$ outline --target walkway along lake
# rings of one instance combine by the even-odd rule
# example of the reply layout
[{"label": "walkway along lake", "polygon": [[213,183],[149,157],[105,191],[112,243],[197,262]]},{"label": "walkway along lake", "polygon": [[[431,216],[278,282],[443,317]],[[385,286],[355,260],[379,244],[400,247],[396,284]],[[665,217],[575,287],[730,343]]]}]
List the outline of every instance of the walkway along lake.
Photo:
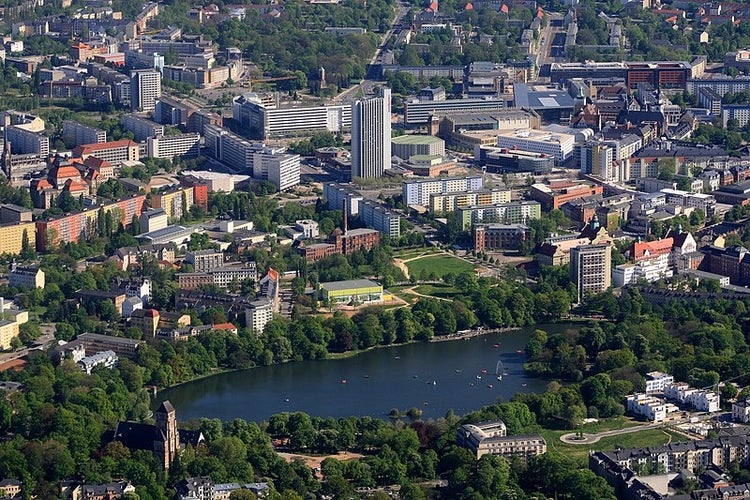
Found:
[{"label": "walkway along lake", "polygon": [[369,416],[386,418],[392,408],[404,410],[414,407],[422,409],[424,419],[443,417],[450,408],[459,416],[500,400],[507,401],[518,392],[544,392],[547,380],[527,377],[523,369],[525,358],[523,350],[531,333],[538,327],[552,335],[580,325],[561,324],[557,325],[540,325],[506,333],[496,333],[468,339],[433,343],[422,342],[371,350],[345,359],[297,362],[219,374],[191,382],[160,392],[154,402],[154,407],[168,398],[177,410],[180,421],[204,417],[228,420],[239,418],[259,422],[276,413],[302,411],[314,416],[326,417]]}]

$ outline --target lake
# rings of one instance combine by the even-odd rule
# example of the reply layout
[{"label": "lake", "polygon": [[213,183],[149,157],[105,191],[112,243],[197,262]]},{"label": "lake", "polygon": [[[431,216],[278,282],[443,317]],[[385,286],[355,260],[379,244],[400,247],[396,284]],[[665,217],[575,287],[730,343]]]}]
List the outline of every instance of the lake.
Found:
[{"label": "lake", "polygon": [[[326,417],[369,416],[386,418],[391,409],[407,410],[413,406],[423,410],[423,419],[443,417],[449,409],[460,415],[499,401],[507,401],[518,392],[544,392],[547,380],[528,377],[523,370],[525,355],[521,353],[534,329],[541,328],[551,334],[578,326],[563,324],[559,325],[540,325],[506,333],[489,334],[471,339],[429,343],[416,343],[375,349],[344,359],[308,361],[263,367],[214,375],[165,390],[159,393],[154,402],[155,407],[168,398],[176,409],[180,421],[204,417],[228,420],[239,418],[259,422],[277,413],[301,411],[314,416]],[[502,375],[502,380],[498,380],[497,373]]]}]

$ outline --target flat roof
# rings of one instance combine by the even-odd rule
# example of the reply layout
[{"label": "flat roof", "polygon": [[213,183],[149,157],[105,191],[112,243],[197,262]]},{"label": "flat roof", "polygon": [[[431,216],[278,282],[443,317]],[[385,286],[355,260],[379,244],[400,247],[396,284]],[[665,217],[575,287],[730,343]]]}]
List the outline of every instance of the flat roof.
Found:
[{"label": "flat roof", "polygon": [[324,283],[320,283],[320,287],[328,291],[337,291],[364,288],[382,288],[380,284],[366,279],[358,279],[354,280],[349,280],[330,282]]},{"label": "flat roof", "polygon": [[415,134],[409,134],[396,137],[392,138],[392,143],[397,144],[433,144],[443,142],[440,138],[429,135]]}]

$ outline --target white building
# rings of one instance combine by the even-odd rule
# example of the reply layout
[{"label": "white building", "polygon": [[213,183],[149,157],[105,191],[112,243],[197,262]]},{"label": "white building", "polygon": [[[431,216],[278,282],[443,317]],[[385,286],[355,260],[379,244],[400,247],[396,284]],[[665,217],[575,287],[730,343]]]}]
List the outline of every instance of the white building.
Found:
[{"label": "white building", "polygon": [[15,154],[36,154],[42,156],[48,155],[50,151],[49,138],[47,136],[21,128],[17,126],[6,127],[5,134],[7,142],[11,143],[11,151]]},{"label": "white building", "polygon": [[161,73],[155,69],[142,69],[131,71],[130,79],[130,94],[131,106],[133,110],[142,111],[154,111],[156,98],[161,97]]},{"label": "white building", "polygon": [[317,238],[319,235],[319,226],[317,222],[312,220],[296,220],[295,223],[295,228],[302,233],[302,239],[308,239]]},{"label": "white building", "polygon": [[750,423],[750,402],[746,400],[738,401],[732,404],[732,418],[734,422]]},{"label": "white building", "polygon": [[134,311],[139,309],[143,309],[143,303],[140,298],[136,297],[129,297],[122,303],[122,318],[130,318]]},{"label": "white building", "polygon": [[177,157],[188,158],[193,158],[198,156],[200,152],[200,136],[197,132],[157,137],[149,137],[147,140],[147,157],[172,159]]},{"label": "white building", "polygon": [[14,287],[39,288],[45,288],[45,272],[39,268],[31,266],[19,266],[14,263],[11,266],[9,274],[9,286]]},{"label": "white building", "polygon": [[121,123],[124,128],[134,134],[134,140],[138,142],[143,142],[147,139],[153,137],[159,137],[164,136],[165,129],[164,125],[156,123],[156,122],[130,114],[128,115],[124,115],[121,119]]},{"label": "white building", "polygon": [[425,207],[429,206],[431,194],[466,192],[480,190],[483,186],[483,178],[480,174],[475,176],[457,177],[450,177],[408,180],[403,183],[402,188],[403,201],[408,205],[420,205]]},{"label": "white building", "polygon": [[654,422],[660,422],[665,420],[667,416],[667,403],[660,399],[649,396],[645,394],[636,394],[627,396],[626,401],[626,411],[630,414]]},{"label": "white building", "polygon": [[646,394],[659,393],[663,393],[666,386],[671,384],[675,381],[672,375],[656,371],[647,373],[646,379]]},{"label": "white building", "polygon": [[272,183],[281,191],[288,189],[300,183],[300,175],[301,159],[299,155],[286,153],[286,148],[263,148],[263,150],[254,154],[253,159],[252,170],[253,178],[259,180],[266,180]]},{"label": "white building", "polygon": [[675,401],[683,405],[689,406],[693,408],[697,411],[712,412],[716,412],[720,410],[720,396],[712,391],[692,388],[686,383],[680,382],[671,384],[665,386],[664,391],[665,396],[668,400]]},{"label": "white building", "polygon": [[245,315],[246,327],[250,328],[256,335],[261,335],[264,331],[266,325],[273,317],[273,302],[267,299],[260,299],[249,304],[245,311]]},{"label": "white building", "polygon": [[575,142],[575,136],[563,133],[553,133],[531,129],[527,129],[506,133],[502,133],[498,134],[497,147],[504,148],[511,150],[517,149],[518,150],[544,154],[555,158],[556,163],[562,163],[572,156]]},{"label": "white building", "polygon": [[391,90],[383,87],[381,96],[359,101],[354,104],[352,111],[352,150],[351,154],[352,166],[352,177],[369,178],[381,177],[385,171],[391,168]]},{"label": "white building", "polygon": [[637,282],[639,280],[644,280],[648,282],[653,282],[674,276],[670,264],[670,254],[664,254],[653,258],[640,261],[634,264],[624,264],[616,266],[613,270],[612,275],[612,283],[614,287],[620,287]]},{"label": "white building", "polygon": [[109,350],[98,352],[90,356],[86,356],[77,363],[86,374],[91,374],[94,368],[98,366],[103,366],[109,369],[113,368],[118,363],[118,356],[114,351]]},{"label": "white building", "polygon": [[84,144],[99,143],[103,143],[107,141],[107,136],[106,131],[85,125],[75,121],[69,120],[63,121],[62,138],[67,147],[73,147]]}]

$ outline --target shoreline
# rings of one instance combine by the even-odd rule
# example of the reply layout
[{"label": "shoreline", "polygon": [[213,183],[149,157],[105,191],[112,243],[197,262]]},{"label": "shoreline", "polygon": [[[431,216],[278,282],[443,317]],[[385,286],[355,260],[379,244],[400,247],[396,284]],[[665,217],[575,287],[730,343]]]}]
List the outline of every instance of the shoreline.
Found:
[{"label": "shoreline", "polygon": [[520,330],[524,327],[505,327],[501,328],[473,330],[462,333],[458,332],[454,334],[435,336],[428,340],[428,342],[442,342],[458,340],[466,340],[490,334],[499,333],[507,333]]}]

